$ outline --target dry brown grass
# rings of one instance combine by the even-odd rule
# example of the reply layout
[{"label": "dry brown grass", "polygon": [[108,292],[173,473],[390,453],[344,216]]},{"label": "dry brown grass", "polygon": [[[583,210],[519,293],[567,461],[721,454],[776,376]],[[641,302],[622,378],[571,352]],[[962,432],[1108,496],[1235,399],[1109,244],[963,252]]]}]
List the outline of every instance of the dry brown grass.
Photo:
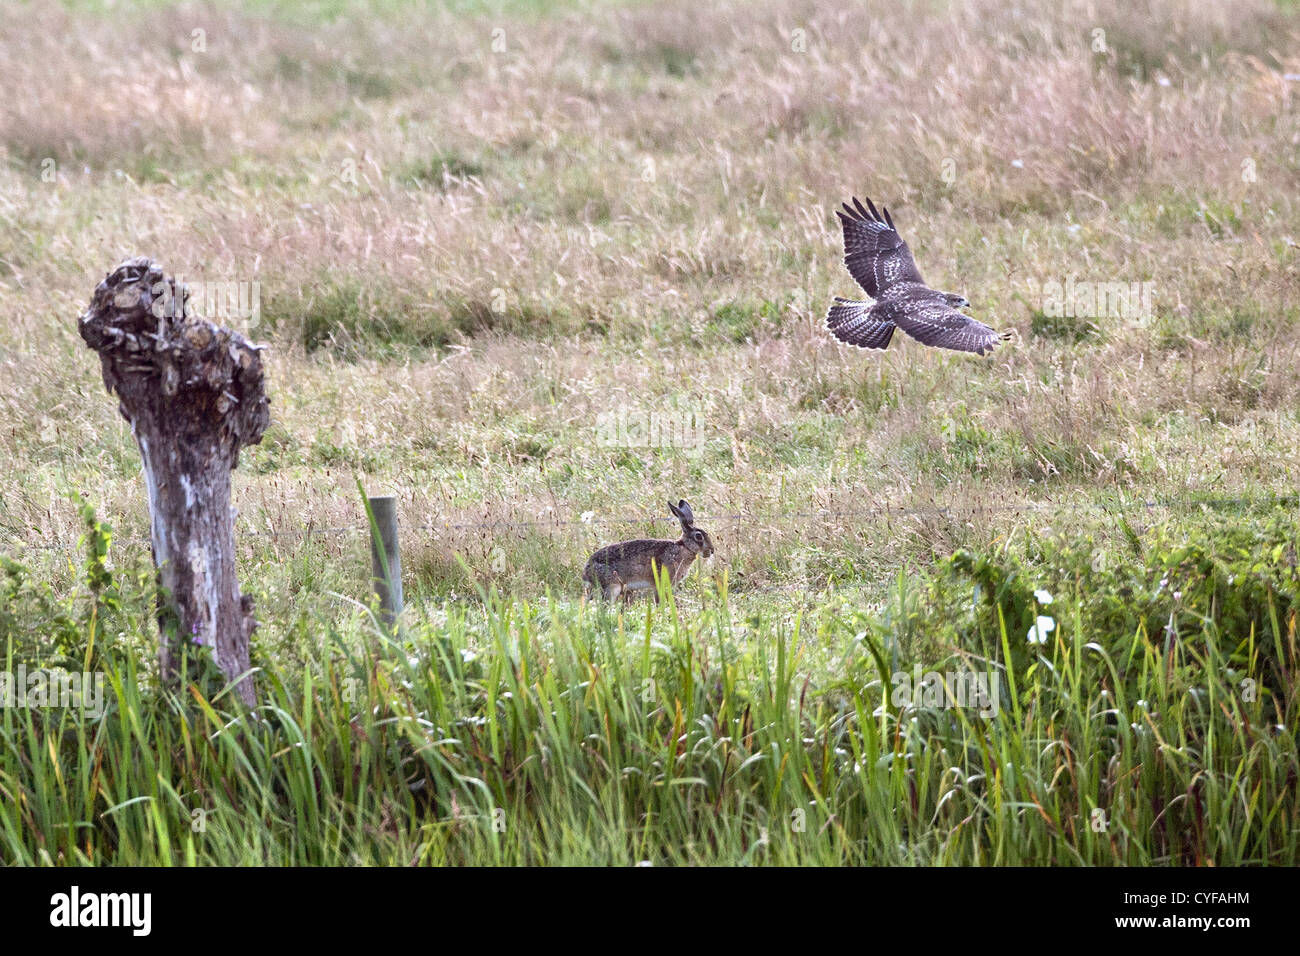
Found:
[{"label": "dry brown grass", "polygon": [[[398,6],[375,18],[306,26],[193,4],[73,16],[54,4],[0,11],[0,309],[11,319],[0,331],[0,453],[20,473],[0,508],[2,530],[17,544],[75,540],[76,518],[64,495],[77,487],[138,541],[145,517],[134,450],[74,326],[99,273],[131,253],[153,254],[177,274],[261,281],[276,425],[246,457],[236,496],[249,530],[358,524],[354,474],[400,491],[408,523],[432,526],[412,541],[410,567],[435,590],[460,586],[459,553],[482,579],[523,591],[569,586],[587,551],[614,533],[654,531],[663,498],[688,496],[702,515],[859,512],[887,504],[1092,500],[1122,492],[1140,497],[1277,492],[1295,486],[1300,395],[1296,365],[1297,106],[1297,20],[1268,2],[1235,3],[1231,12],[1189,3],[1022,3],[1019,15],[992,4],[764,3],[560,6],[543,16],[461,16]],[[980,318],[1019,331],[1019,342],[984,363],[901,342],[881,356],[841,349],[819,330],[829,296],[852,293],[831,209],[854,192],[885,199],[932,283],[966,293]],[[967,542],[1006,541],[1023,525],[999,512],[955,517],[717,519],[723,562],[755,589],[837,574],[885,584],[898,563]],[[1100,318],[1098,335],[1077,342],[1033,333],[1043,283],[1071,276],[1096,281],[1155,281],[1157,315],[1147,324]],[[604,447],[593,424],[603,410],[667,408],[674,400],[700,409],[706,432],[703,455]],[[248,556],[287,603],[315,567],[358,552],[356,538],[249,537]],[[450,528],[445,524],[572,520],[587,510],[599,517],[645,516],[643,524]],[[207,30],[207,52],[190,52],[194,28]],[[57,182],[41,181],[43,159],[58,163]],[[505,29],[506,51],[492,52],[493,29]],[[1093,52],[1094,29],[1105,30],[1107,53]]]}]

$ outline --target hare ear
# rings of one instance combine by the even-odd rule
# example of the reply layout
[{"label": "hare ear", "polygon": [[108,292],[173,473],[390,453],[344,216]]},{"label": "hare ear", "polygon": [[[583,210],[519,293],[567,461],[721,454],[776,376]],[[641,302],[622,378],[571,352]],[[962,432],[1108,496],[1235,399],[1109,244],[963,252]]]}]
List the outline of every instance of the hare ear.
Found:
[{"label": "hare ear", "polygon": [[672,514],[680,519],[681,517],[681,513],[678,508],[669,500],[668,506]]},{"label": "hare ear", "polygon": [[680,499],[677,508],[675,511],[685,524],[692,524],[694,519],[691,507],[685,499]]}]

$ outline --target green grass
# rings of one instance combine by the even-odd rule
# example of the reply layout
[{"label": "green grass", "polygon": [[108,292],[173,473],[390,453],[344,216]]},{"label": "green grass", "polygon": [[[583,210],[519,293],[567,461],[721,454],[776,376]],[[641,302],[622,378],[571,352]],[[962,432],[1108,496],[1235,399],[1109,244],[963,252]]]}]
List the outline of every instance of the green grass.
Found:
[{"label": "green grass", "polygon": [[[76,667],[90,661],[106,682],[102,716],[67,708],[3,708],[0,717],[0,854],[7,863],[173,865],[517,864],[1294,865],[1297,861],[1296,628],[1300,589],[1295,569],[1296,522],[1236,517],[1215,534],[1197,535],[1171,524],[1099,550],[1074,538],[1036,540],[1034,555],[959,552],[924,575],[901,574],[875,612],[844,606],[783,613],[735,607],[726,579],[703,583],[696,608],[645,603],[624,613],[555,596],[529,602],[480,593],[478,601],[424,603],[393,637],[366,611],[303,620],[298,660],[259,645],[261,705],[244,712],[197,649],[184,687],[159,688],[141,661],[149,592],[106,569],[110,535],[90,514],[82,593],[61,604],[9,562],[0,616],[11,672],[26,624],[57,607],[63,633],[82,642],[21,663]],[[898,698],[893,689],[914,670],[987,673],[998,688],[996,715]],[[1047,612],[1056,624],[1042,646],[1026,642],[1026,623]]]}]

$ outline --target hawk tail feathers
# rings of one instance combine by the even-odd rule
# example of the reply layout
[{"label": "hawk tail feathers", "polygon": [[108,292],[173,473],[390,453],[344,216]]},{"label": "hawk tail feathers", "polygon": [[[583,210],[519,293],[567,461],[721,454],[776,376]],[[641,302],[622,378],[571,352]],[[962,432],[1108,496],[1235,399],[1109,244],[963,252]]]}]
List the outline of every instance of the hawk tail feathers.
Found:
[{"label": "hawk tail feathers", "polygon": [[882,350],[888,347],[896,326],[891,321],[872,318],[870,312],[874,303],[844,299],[837,296],[826,317],[826,327],[837,340],[857,347]]}]

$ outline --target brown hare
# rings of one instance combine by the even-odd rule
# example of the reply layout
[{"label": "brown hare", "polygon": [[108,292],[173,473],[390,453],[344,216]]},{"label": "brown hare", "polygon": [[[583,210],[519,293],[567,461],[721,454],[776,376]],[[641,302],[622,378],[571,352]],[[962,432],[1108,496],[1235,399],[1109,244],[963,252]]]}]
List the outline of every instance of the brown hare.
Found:
[{"label": "brown hare", "polygon": [[638,539],[613,544],[600,549],[590,558],[582,574],[588,590],[599,587],[604,598],[610,600],[622,597],[625,603],[638,592],[648,592],[659,602],[655,578],[656,570],[666,570],[672,587],[686,574],[698,553],[707,559],[715,552],[709,533],[695,527],[691,506],[683,498],[675,507],[670,501],[669,508],[681,523],[683,534],[679,540]]}]

